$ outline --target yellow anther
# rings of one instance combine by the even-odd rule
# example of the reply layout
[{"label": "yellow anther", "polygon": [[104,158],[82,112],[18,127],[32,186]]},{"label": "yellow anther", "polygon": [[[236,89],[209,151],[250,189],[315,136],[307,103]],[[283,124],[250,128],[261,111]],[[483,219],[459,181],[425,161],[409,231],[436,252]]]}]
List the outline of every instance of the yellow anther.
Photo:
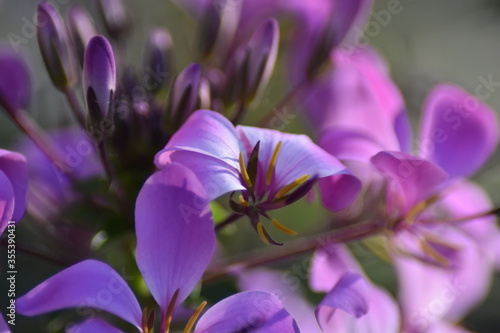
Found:
[{"label": "yellow anther", "polygon": [[177,289],[174,293],[171,300],[170,301],[167,310],[164,321],[164,333],[169,333],[170,331],[170,324],[171,326],[173,312],[176,305],[176,302],[180,289]]},{"label": "yellow anther", "polygon": [[276,219],[272,219],[271,221],[274,226],[279,230],[284,233],[289,235],[294,236],[298,234],[297,232],[287,227],[282,224],[277,220]]},{"label": "yellow anther", "polygon": [[265,234],[264,229],[262,222],[259,221],[257,224],[256,228],[259,236],[263,242],[267,245],[271,244],[270,243]]},{"label": "yellow anther", "polygon": [[244,181],[247,186],[248,187],[252,187],[252,183],[249,177],[244,160],[244,157],[243,152],[240,152],[239,159],[239,164],[242,176]]},{"label": "yellow anther", "polygon": [[206,301],[203,301],[198,307],[194,313],[189,320],[183,332],[184,333],[190,333],[196,321],[200,315],[207,303]]},{"label": "yellow anther", "polygon": [[413,221],[414,223],[416,217],[427,207],[427,203],[426,201],[422,201],[411,209],[407,215],[405,219],[405,222],[409,224],[413,224]]},{"label": "yellow anther", "polygon": [[273,175],[277,160],[278,155],[280,151],[282,144],[281,140],[277,145],[274,151],[269,164],[267,173],[266,178],[266,185],[270,185]]},{"label": "yellow anther", "polygon": [[284,196],[290,192],[292,190],[303,183],[310,178],[310,175],[306,174],[306,175],[300,177],[291,183],[281,188],[278,192],[275,197],[278,199],[282,198]]},{"label": "yellow anther", "polygon": [[429,255],[431,258],[441,265],[447,267],[450,265],[449,261],[439,253],[430,245],[424,240],[420,240],[420,245],[425,254]]},{"label": "yellow anther", "polygon": [[244,199],[243,195],[240,194],[238,198],[240,204],[246,207],[249,207],[250,205],[250,203],[246,200]]}]

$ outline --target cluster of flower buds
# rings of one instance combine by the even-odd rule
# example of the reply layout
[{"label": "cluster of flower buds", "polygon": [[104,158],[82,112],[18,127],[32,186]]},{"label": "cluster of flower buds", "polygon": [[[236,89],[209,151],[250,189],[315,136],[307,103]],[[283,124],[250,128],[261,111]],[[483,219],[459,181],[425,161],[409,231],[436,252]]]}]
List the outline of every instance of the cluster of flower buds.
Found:
[{"label": "cluster of flower buds", "polygon": [[[187,67],[176,68],[176,35],[159,26],[143,36],[142,67],[137,69],[127,56],[133,20],[124,0],[98,0],[102,32],[88,10],[78,4],[67,7],[66,23],[51,2],[41,1],[37,8],[37,41],[54,90],[65,93],[75,126],[47,133],[38,126],[27,111],[32,92],[29,65],[8,49],[0,49],[0,105],[27,137],[17,144],[19,152],[0,149],[0,233],[9,233],[22,217],[28,226],[18,241],[31,243],[25,254],[62,266],[62,270],[15,300],[17,313],[25,318],[60,310],[84,307],[114,315],[80,317],[84,311],[75,311],[76,324],[55,327],[64,320],[51,321],[49,329],[71,332],[120,332],[118,328],[142,333],[179,331],[205,333],[230,332],[311,333],[322,332],[399,333],[462,332],[456,324],[486,296],[493,273],[500,268],[500,230],[493,215],[498,214],[481,188],[467,179],[489,160],[499,141],[497,112],[452,83],[434,87],[423,104],[419,139],[414,141],[404,99],[389,75],[383,58],[367,45],[344,52],[343,43],[354,43],[351,32],[364,24],[373,2],[369,0],[268,1],[264,0],[177,0],[198,22],[198,45]],[[351,251],[357,245],[394,267],[398,300],[369,278]],[[267,105],[261,102],[276,71],[290,92],[255,126],[242,125],[246,115]],[[284,133],[268,117],[287,123],[291,106],[310,127],[312,135]],[[309,253],[311,259],[286,269],[273,263]],[[297,202],[317,200],[323,215],[312,214]],[[424,312],[444,296],[447,301],[430,317]],[[0,333],[10,330],[0,314]],[[320,302],[314,293],[325,294]]]}]

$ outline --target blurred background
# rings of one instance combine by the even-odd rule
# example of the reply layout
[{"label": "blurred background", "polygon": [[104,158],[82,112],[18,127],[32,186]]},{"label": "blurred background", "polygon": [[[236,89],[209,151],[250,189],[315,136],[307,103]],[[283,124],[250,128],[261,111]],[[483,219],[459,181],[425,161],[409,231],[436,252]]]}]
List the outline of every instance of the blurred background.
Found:
[{"label": "blurred background", "polygon": [[[491,95],[485,102],[500,112],[500,0],[400,0],[403,11],[390,17],[390,21],[384,25],[376,24],[365,35],[366,41],[380,52],[388,62],[394,79],[402,91],[412,118],[414,129],[417,128],[421,106],[427,92],[437,83],[448,82],[460,85],[472,95],[479,84],[486,79],[494,82]],[[27,36],[19,46],[23,56],[30,65],[33,87],[33,92],[29,112],[44,128],[49,129],[69,124],[73,121],[65,97],[53,87],[44,67],[32,25],[37,4],[37,0],[0,0],[0,42],[9,45],[14,34],[20,36],[27,32]],[[148,31],[153,27],[164,26],[172,33],[175,45],[175,62],[177,70],[196,60],[194,53],[196,37],[195,21],[171,0],[128,0],[128,5],[134,21],[134,28],[132,38],[127,46],[127,58],[139,67],[142,63],[143,51]],[[500,277],[497,277],[486,301],[465,319],[464,324],[468,329],[478,332],[500,332]],[[59,267],[44,263],[20,254],[18,258],[19,273],[17,283],[19,296],[51,274],[59,271]],[[245,122],[252,124],[275,105],[286,91],[287,87],[284,71],[284,60],[279,63],[270,85],[260,105],[256,106]],[[497,151],[488,164],[472,178],[486,188],[496,206],[500,205],[500,155]],[[310,233],[310,227],[304,227],[304,219],[311,220],[322,214],[317,205],[312,206],[302,203],[279,212],[279,219],[296,228],[302,233]],[[369,253],[360,253],[369,276],[394,292],[395,284],[392,272],[388,266]],[[20,133],[7,117],[0,111],[0,147],[15,150]],[[58,0],[58,10],[64,14],[72,3],[80,3],[89,10],[101,25],[95,1]],[[307,131],[297,117],[284,131],[302,132]],[[27,320],[32,326],[22,326],[24,318],[18,317],[19,332],[30,332],[40,319]],[[389,0],[375,0],[374,13],[387,8]],[[1,309],[5,308],[4,282],[2,278],[0,302]],[[368,26],[377,19],[372,15]]]}]

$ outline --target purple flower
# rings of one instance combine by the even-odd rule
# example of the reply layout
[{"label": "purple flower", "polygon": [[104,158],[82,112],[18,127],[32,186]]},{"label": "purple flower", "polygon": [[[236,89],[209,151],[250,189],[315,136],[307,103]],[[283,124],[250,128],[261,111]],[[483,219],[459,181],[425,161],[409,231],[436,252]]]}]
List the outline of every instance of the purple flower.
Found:
[{"label": "purple flower", "polygon": [[52,81],[55,86],[60,89],[64,89],[77,83],[78,75],[78,69],[76,60],[74,55],[70,38],[66,27],[61,17],[55,8],[49,2],[43,1],[38,4],[37,11],[37,39],[44,62]]},{"label": "purple flower", "polygon": [[[161,310],[162,331],[168,328],[175,308],[186,299],[201,277],[212,257],[215,245],[215,234],[208,200],[203,188],[192,171],[178,164],[171,164],[150,177],[139,194],[136,205],[137,264],[152,295],[159,305]],[[130,323],[142,332],[148,329],[147,318],[142,318],[142,312],[138,302],[133,293],[121,276],[109,266],[101,262],[93,260],[87,260],[70,267],[50,278],[17,300],[17,309],[19,313],[30,316],[61,309],[86,306],[106,311]],[[280,301],[269,293],[255,291],[236,294],[221,301],[202,315],[194,330],[196,332],[224,332],[253,329],[269,332],[297,332],[295,321],[283,308]],[[195,313],[186,328],[189,333],[206,302],[204,302]],[[98,322],[86,322],[86,325],[106,325]],[[105,302],[101,301],[104,293],[110,296]]]},{"label": "purple flower", "polygon": [[5,320],[1,314],[0,312],[0,332],[3,333],[9,333],[11,332]]},{"label": "purple flower", "polygon": [[24,215],[26,207],[26,196],[28,184],[28,175],[26,161],[25,157],[18,153],[0,149],[0,236],[7,226],[9,221],[13,221],[18,222]]},{"label": "purple flower", "polygon": [[93,20],[89,13],[80,5],[74,5],[69,8],[67,19],[69,28],[76,50],[76,52],[80,61],[80,65],[83,67],[85,49],[90,39],[98,34]]},{"label": "purple flower", "polygon": [[[200,110],[195,112],[171,139],[164,149],[157,154],[155,162],[160,169],[175,161],[187,166],[195,172],[206,189],[210,200],[229,192],[242,191],[236,201],[230,200],[232,208],[238,213],[249,216],[253,226],[266,243],[276,243],[267,232],[260,221],[260,216],[268,218],[267,211],[288,205],[303,197],[311,188],[317,179],[333,175],[345,174],[344,198],[341,203],[343,208],[353,200],[359,191],[360,184],[338,160],[315,145],[307,136],[283,133],[277,131],[244,126],[234,127],[224,116],[212,111]],[[275,220],[272,220],[279,230],[290,231]]]},{"label": "purple flower", "polygon": [[31,82],[27,65],[19,54],[16,54],[11,50],[3,48],[0,51],[0,71],[2,74],[0,77],[0,106],[14,110],[25,109],[29,103],[31,92]]},{"label": "purple flower", "polygon": [[175,79],[170,93],[170,97],[168,115],[169,116],[168,123],[168,127],[172,129],[176,129],[180,127],[192,113],[194,111],[200,106],[200,100],[201,68],[199,64],[193,63],[186,67]]},{"label": "purple flower", "polygon": [[95,36],[89,41],[85,51],[83,71],[84,75],[83,79],[88,111],[89,111],[89,120],[91,127],[102,126],[100,122],[108,116],[110,105],[113,99],[114,93],[116,89],[116,66],[113,51],[111,46],[105,37],[101,36]]}]

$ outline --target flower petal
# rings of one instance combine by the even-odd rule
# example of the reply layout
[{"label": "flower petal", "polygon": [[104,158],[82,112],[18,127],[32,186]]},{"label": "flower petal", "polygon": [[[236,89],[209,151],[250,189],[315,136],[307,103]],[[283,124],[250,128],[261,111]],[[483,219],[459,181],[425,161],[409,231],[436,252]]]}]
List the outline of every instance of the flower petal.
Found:
[{"label": "flower petal", "polygon": [[340,309],[352,315],[357,318],[360,318],[368,312],[368,302],[366,298],[369,291],[368,286],[361,275],[354,273],[345,273],[340,279],[335,286],[325,297],[318,306],[316,310],[316,315],[318,322],[323,330],[329,326],[329,322],[333,317],[336,310]]},{"label": "flower petal", "polygon": [[215,245],[215,236],[213,220],[206,194],[202,185],[198,180],[193,172],[184,166],[174,163],[153,174],[146,182],[138,195],[135,212],[137,241],[137,264],[153,296],[162,309],[165,312],[175,292],[179,289],[177,304],[185,300],[200,279],[212,257]]},{"label": "flower petal", "polygon": [[270,293],[262,291],[249,291],[239,293],[222,300],[210,308],[200,319],[195,328],[195,333],[216,333],[239,332],[278,333],[299,332],[296,322],[284,308],[280,300],[274,295]]},{"label": "flower petal", "polygon": [[310,138],[305,135],[290,134],[268,129],[264,129],[244,126],[238,126],[237,130],[241,137],[249,155],[254,146],[260,141],[259,160],[260,164],[265,168],[269,165],[274,151],[280,140],[282,145],[277,159],[273,183],[273,187],[276,191],[306,174],[315,177],[321,178],[336,174],[347,174],[348,172],[345,166],[334,157],[313,143]]},{"label": "flower petal", "polygon": [[474,97],[454,85],[441,85],[434,88],[429,95],[425,104],[420,137],[422,148],[421,156],[429,159],[441,166],[449,175],[450,179],[458,177],[469,176],[485,163],[494,150],[498,142],[498,120],[494,111]]},{"label": "flower petal", "polygon": [[106,311],[119,317],[140,329],[142,312],[137,300],[129,287],[120,275],[108,265],[94,260],[86,260],[70,267],[44,281],[25,295],[17,299],[16,304],[18,313],[28,316],[32,316],[68,308],[74,308],[89,307]]},{"label": "flower petal", "polygon": [[445,171],[435,164],[427,160],[410,155],[405,153],[384,151],[379,153],[370,160],[387,179],[388,183],[388,209],[402,209],[402,213],[407,213],[413,206],[426,199],[437,191],[447,178]]},{"label": "flower petal", "polygon": [[31,82],[27,65],[19,53],[14,52],[12,50],[2,47],[0,50],[0,71],[2,75],[0,79],[0,105],[4,104],[15,110],[19,109],[23,109],[28,106],[31,93]]},{"label": "flower petal", "polygon": [[26,209],[26,202],[28,182],[28,171],[25,157],[21,154],[0,149],[0,169],[10,180],[14,192],[15,200],[15,205],[12,219],[17,222],[23,217]]},{"label": "flower petal", "polygon": [[0,333],[9,333],[11,332],[2,314],[0,312]]},{"label": "flower petal", "polygon": [[11,183],[9,178],[0,170],[0,236],[7,226],[9,221],[11,221],[14,210],[15,202],[14,191]]},{"label": "flower petal", "polygon": [[71,326],[65,333],[96,333],[94,332],[103,333],[123,333],[122,331],[112,326],[106,322],[99,319],[90,319],[81,323]]},{"label": "flower petal", "polygon": [[302,297],[300,287],[300,278],[290,271],[281,272],[264,269],[254,269],[256,270],[246,271],[239,276],[238,285],[241,291],[256,290],[267,291],[277,296],[283,303],[284,307],[296,321],[301,332],[314,333],[319,333],[320,329],[314,315],[314,308],[306,299]]}]

